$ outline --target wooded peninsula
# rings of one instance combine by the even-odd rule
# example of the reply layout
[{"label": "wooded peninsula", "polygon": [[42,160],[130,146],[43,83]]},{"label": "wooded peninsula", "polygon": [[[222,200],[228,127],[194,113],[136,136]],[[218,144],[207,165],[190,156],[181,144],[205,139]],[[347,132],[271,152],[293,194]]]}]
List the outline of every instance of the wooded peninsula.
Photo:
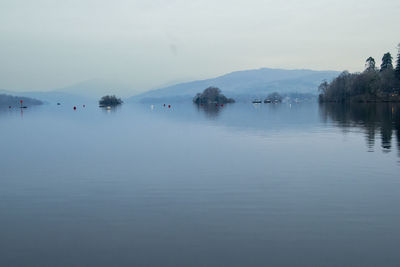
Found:
[{"label": "wooded peninsula", "polygon": [[362,73],[350,73],[347,71],[342,72],[339,76],[329,83],[330,82],[325,81],[321,83],[318,89],[320,93],[319,98],[319,102],[400,102],[400,45],[399,43],[397,58],[395,67],[393,67],[391,54],[389,52],[384,54],[382,58],[382,62],[380,68],[376,67],[375,59],[369,56],[366,60],[365,69]]}]

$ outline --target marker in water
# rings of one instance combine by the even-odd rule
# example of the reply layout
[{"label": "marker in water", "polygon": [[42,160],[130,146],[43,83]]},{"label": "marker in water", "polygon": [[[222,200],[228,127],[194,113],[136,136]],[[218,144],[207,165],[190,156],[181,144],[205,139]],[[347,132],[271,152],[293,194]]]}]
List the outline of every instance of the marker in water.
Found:
[{"label": "marker in water", "polygon": [[73,108],[75,111],[77,109],[75,105]]}]

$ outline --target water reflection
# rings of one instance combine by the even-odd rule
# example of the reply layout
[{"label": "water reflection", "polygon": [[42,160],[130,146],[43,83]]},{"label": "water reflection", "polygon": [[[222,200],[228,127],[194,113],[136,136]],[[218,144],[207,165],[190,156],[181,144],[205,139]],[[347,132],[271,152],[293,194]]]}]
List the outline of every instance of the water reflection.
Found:
[{"label": "water reflection", "polygon": [[100,107],[101,110],[105,113],[114,113],[120,109],[122,107],[118,106],[107,106],[103,107]]},{"label": "water reflection", "polygon": [[347,129],[351,127],[357,127],[364,130],[367,144],[369,151],[373,151],[378,132],[381,142],[381,146],[385,152],[391,151],[392,145],[393,135],[396,135],[396,146],[400,157],[400,104],[396,103],[386,103],[384,104],[354,104],[350,105],[340,104],[320,104],[320,114],[323,121],[331,120],[343,129]]},{"label": "water reflection", "polygon": [[0,116],[9,116],[18,113],[21,118],[25,117],[24,116],[24,110],[23,108],[15,107],[4,106],[0,105]]},{"label": "water reflection", "polygon": [[199,112],[204,112],[204,113],[207,117],[212,119],[217,117],[219,114],[219,113],[223,107],[223,106],[216,104],[194,104]]},{"label": "water reflection", "polygon": [[[167,105],[157,104],[152,111],[148,104],[126,104],[109,112],[94,104],[84,108],[80,106],[74,111],[72,105],[45,105],[24,110],[24,120],[20,120],[20,109],[0,111],[1,134],[0,143],[0,237],[0,266],[194,266],[381,266],[384,258],[400,263],[400,256],[396,248],[399,241],[400,208],[392,204],[400,201],[399,167],[396,154],[365,153],[364,132],[370,142],[381,136],[385,146],[399,134],[398,108],[362,108],[337,106],[320,106],[316,103],[268,104],[235,103],[218,107],[194,106],[190,103]],[[353,132],[350,141],[344,140],[340,128]]]}]

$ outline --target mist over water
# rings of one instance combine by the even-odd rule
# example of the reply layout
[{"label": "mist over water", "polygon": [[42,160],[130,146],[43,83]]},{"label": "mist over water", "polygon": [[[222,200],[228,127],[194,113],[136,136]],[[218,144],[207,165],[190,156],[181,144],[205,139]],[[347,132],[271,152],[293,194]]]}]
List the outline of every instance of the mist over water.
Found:
[{"label": "mist over water", "polygon": [[397,206],[400,201],[400,106],[395,104],[342,106],[309,103],[291,104],[250,104],[236,103],[222,107],[181,104],[170,107],[127,104],[112,110],[99,109],[95,104],[88,103],[84,109],[80,104],[75,112],[71,106],[45,105],[24,110],[0,108],[1,131],[0,136],[0,266],[395,266],[400,260],[397,245],[400,241],[400,211]]}]

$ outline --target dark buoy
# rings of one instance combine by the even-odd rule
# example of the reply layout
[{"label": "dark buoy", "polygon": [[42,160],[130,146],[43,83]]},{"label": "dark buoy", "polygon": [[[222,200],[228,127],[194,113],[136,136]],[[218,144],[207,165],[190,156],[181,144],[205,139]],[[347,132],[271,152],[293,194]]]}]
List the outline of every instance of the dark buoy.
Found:
[{"label": "dark buoy", "polygon": [[216,104],[216,107],[218,107],[218,104]]},{"label": "dark buoy", "polygon": [[75,105],[73,108],[75,111],[77,109]]},{"label": "dark buoy", "polygon": [[86,106],[84,103],[83,107],[85,108]]},{"label": "dark buoy", "polygon": [[225,106],[223,105],[225,104],[221,104],[221,107]]},{"label": "dark buoy", "polygon": [[168,105],[168,108],[171,108],[171,105]]},{"label": "dark buoy", "polygon": [[166,105],[167,104],[163,104],[164,108]]},{"label": "dark buoy", "polygon": [[57,103],[57,105],[62,105],[59,103]]},{"label": "dark buoy", "polygon": [[12,106],[9,106],[9,110],[11,107]]}]

